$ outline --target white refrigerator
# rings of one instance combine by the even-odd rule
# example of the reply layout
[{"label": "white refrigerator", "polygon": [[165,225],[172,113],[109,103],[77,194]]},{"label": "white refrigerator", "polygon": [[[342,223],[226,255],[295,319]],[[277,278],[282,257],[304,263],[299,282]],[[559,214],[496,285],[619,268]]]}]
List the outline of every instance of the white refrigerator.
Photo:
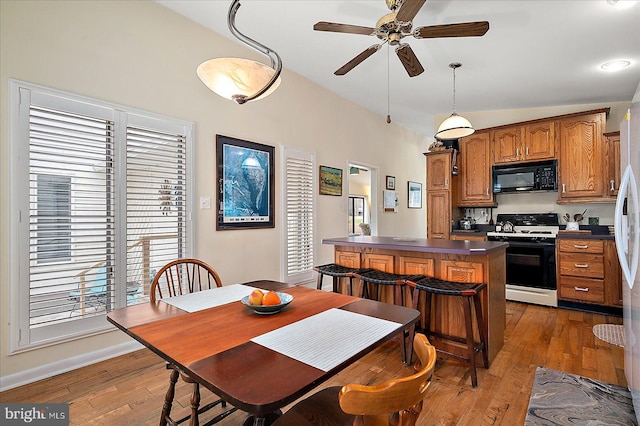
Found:
[{"label": "white refrigerator", "polygon": [[632,104],[620,126],[620,142],[621,170],[622,176],[615,210],[614,223],[616,247],[622,270],[623,280],[623,316],[625,335],[625,357],[624,362],[625,374],[632,396],[636,416],[640,424],[640,273],[638,266],[640,253],[640,210],[638,194],[640,186],[640,102]]}]

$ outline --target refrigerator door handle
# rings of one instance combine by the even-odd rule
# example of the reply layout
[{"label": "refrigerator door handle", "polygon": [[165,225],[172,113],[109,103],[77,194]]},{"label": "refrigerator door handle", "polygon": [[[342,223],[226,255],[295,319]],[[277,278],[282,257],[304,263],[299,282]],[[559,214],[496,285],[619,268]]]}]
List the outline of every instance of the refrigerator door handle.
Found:
[{"label": "refrigerator door handle", "polygon": [[[623,274],[629,287],[633,288],[638,268],[638,261],[640,246],[640,222],[638,217],[633,217],[630,222],[623,215],[623,210],[624,200],[629,190],[631,200],[627,200],[628,203],[632,203],[633,207],[629,209],[633,214],[638,215],[638,190],[635,177],[631,166],[627,165],[622,177],[616,202],[615,213],[614,217],[615,241],[618,256]],[[629,240],[629,236],[633,236],[634,240],[631,246],[633,250],[630,254],[630,260],[627,256]],[[629,225],[633,226],[633,230],[629,229]]]}]

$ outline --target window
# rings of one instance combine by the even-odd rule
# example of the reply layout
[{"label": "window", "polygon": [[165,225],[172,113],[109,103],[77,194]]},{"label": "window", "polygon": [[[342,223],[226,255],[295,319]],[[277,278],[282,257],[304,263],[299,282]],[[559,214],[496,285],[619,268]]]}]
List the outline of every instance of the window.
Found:
[{"label": "window", "polygon": [[313,154],[288,148],[283,148],[283,177],[284,187],[283,201],[284,205],[283,212],[284,251],[283,280],[289,283],[302,283],[311,281],[313,277],[314,255],[315,251],[314,242],[314,231],[315,219],[314,215],[315,161]]},{"label": "window", "polygon": [[366,207],[366,201],[364,197],[360,196],[349,196],[349,200],[348,211],[349,215],[348,219],[349,223],[349,233],[354,234],[361,234],[360,224],[364,222],[366,213],[365,209]]},{"label": "window", "polygon": [[189,211],[191,200],[189,171],[193,124],[11,80],[11,147],[13,153],[11,179],[11,212],[17,226],[13,227],[10,275],[16,297],[11,324],[11,351],[16,352],[81,337],[111,329],[103,316],[112,309],[147,301],[151,276],[165,263],[190,254],[190,230]]}]

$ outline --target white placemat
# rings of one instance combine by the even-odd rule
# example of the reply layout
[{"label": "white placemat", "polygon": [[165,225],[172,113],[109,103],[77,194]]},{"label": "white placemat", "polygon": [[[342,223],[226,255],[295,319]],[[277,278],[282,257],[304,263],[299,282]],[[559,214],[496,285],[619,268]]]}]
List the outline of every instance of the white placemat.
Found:
[{"label": "white placemat", "polygon": [[368,346],[394,331],[399,330],[402,324],[334,308],[256,337],[251,341],[299,361],[324,371],[330,370]]},{"label": "white placemat", "polygon": [[239,284],[233,284],[212,289],[171,297],[161,299],[161,301],[174,306],[191,313],[213,307],[241,300],[245,296],[247,296],[256,288]]}]

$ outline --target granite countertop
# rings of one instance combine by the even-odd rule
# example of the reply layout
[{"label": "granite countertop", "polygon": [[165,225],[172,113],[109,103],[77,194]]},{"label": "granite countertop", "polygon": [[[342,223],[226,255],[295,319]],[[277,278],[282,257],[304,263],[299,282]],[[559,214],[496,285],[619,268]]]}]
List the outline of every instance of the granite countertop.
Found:
[{"label": "granite countertop", "polygon": [[393,237],[369,236],[353,236],[351,237],[329,238],[321,240],[323,244],[327,244],[341,246],[364,247],[404,251],[414,251],[438,253],[445,253],[467,255],[483,255],[498,250],[504,250],[508,247],[508,243],[500,242],[466,241],[458,241],[434,239]]}]

